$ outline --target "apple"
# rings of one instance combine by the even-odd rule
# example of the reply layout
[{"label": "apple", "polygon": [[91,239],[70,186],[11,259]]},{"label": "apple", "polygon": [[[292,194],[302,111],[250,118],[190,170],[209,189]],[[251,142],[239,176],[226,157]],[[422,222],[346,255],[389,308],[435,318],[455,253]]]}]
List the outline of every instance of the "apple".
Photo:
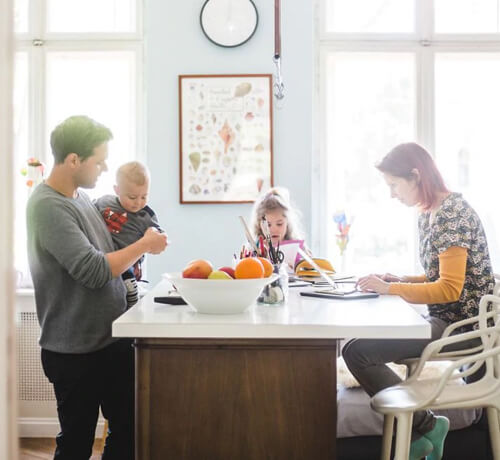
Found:
[{"label": "apple", "polygon": [[231,278],[235,278],[235,273],[234,269],[230,267],[225,266],[220,268],[217,270],[227,273]]},{"label": "apple", "polygon": [[205,279],[209,276],[213,269],[212,265],[209,261],[202,259],[198,259],[190,262],[184,269],[182,273],[182,278],[190,278]]},{"label": "apple", "polygon": [[224,271],[218,270],[214,270],[209,274],[208,279],[223,280],[231,280],[233,279],[229,274]]}]

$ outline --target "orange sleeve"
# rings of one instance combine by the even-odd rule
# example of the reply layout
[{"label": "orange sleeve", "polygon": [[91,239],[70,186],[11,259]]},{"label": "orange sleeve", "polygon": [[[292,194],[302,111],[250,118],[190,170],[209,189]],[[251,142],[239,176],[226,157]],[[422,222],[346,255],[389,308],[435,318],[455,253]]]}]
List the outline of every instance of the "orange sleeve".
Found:
[{"label": "orange sleeve", "polygon": [[439,255],[439,279],[433,282],[407,283],[391,283],[389,289],[389,294],[399,295],[405,300],[411,303],[422,303],[433,304],[448,303],[459,300],[464,285],[467,256],[467,248],[452,246]]},{"label": "orange sleeve", "polygon": [[413,276],[409,275],[403,277],[404,282],[407,283],[423,283],[427,281],[425,274],[421,274],[423,275],[417,275]]}]

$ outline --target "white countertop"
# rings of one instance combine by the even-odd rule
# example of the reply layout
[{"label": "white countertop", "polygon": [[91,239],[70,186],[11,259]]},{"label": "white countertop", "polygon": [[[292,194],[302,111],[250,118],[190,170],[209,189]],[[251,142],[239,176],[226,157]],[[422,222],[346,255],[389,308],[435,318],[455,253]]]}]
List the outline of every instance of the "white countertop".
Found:
[{"label": "white countertop", "polygon": [[166,280],[157,285],[137,304],[113,322],[112,332],[115,337],[150,338],[321,338],[430,338],[430,326],[410,305],[397,296],[381,296],[375,299],[351,300],[324,299],[300,296],[298,292],[311,288],[297,287],[291,288],[288,303],[282,306],[265,306],[253,305],[245,313],[234,315],[211,315],[198,313],[190,306],[176,306],[154,303],[153,297],[167,295],[170,285]]}]

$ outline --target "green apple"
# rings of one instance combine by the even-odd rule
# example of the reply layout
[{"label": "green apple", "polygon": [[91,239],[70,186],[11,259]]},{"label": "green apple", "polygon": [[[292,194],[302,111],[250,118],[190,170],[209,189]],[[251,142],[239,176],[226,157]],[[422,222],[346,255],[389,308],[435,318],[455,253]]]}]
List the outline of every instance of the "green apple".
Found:
[{"label": "green apple", "polygon": [[232,278],[231,276],[224,271],[218,270],[214,270],[209,274],[208,279],[229,280],[227,279],[231,280]]}]

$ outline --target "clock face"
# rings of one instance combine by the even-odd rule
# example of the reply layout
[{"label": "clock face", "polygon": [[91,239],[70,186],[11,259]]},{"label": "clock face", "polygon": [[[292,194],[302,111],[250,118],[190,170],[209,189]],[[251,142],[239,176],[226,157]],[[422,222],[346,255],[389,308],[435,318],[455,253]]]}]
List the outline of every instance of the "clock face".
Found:
[{"label": "clock face", "polygon": [[258,22],[258,14],[254,3],[250,0],[207,0],[202,8],[200,16],[200,23],[204,33],[214,44],[225,47],[233,47],[241,45],[250,39],[256,30]]}]

